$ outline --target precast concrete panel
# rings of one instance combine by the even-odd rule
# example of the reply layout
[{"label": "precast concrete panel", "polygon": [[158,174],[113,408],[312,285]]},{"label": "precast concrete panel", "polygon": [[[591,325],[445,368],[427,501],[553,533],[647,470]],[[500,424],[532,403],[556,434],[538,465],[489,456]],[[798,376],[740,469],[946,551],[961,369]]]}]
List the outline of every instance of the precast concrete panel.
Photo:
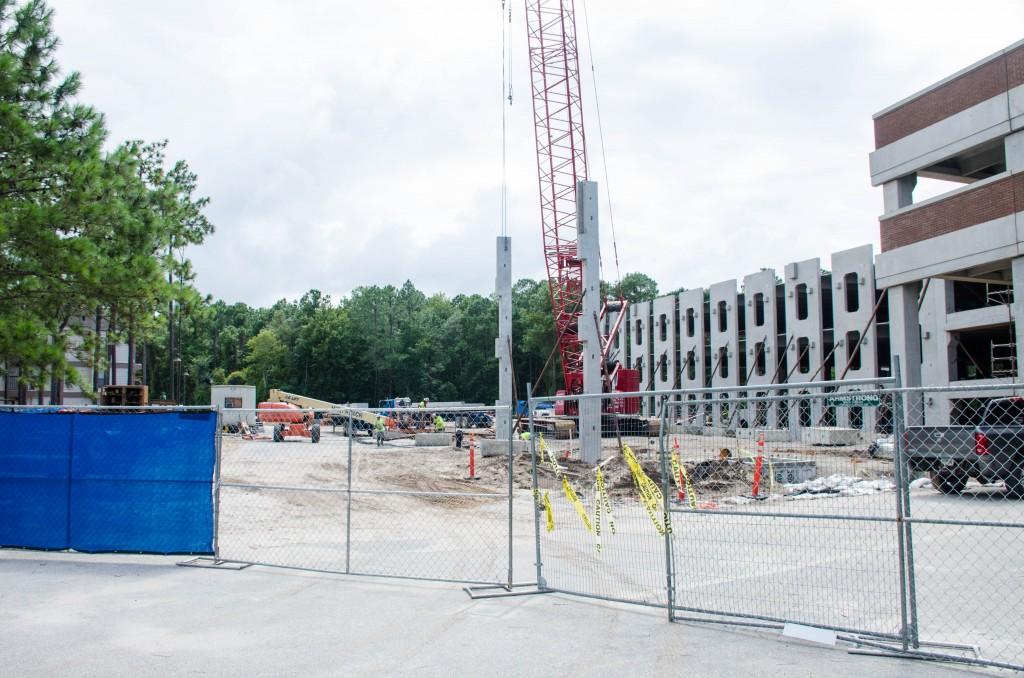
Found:
[{"label": "precast concrete panel", "polygon": [[[877,318],[874,312],[876,301],[873,248],[870,244],[831,254],[833,296],[832,313],[836,378],[855,379],[878,377],[879,364],[877,350]],[[876,412],[870,409],[858,408],[837,408],[836,421],[838,426],[872,430]]]},{"label": "precast concrete panel", "polygon": [[654,388],[659,390],[670,389],[676,386],[678,369],[675,357],[677,331],[676,316],[677,295],[669,295],[657,298],[652,303],[652,312],[653,318],[652,333],[654,380]]},{"label": "precast concrete panel", "polygon": [[[710,339],[712,374],[711,387],[732,387],[740,385],[741,381],[739,354],[739,317],[742,310],[738,304],[737,280],[733,279],[711,285],[709,292],[710,306]],[[736,422],[732,420],[730,408],[722,407],[723,403],[716,403],[713,409],[713,427],[729,425],[735,426]],[[736,394],[732,393],[728,397],[735,398]]]},{"label": "precast concrete panel", "polygon": [[[836,378],[842,377],[851,379],[870,378],[878,376],[877,336],[877,324],[872,318],[876,301],[873,258],[873,249],[871,244],[831,254],[833,295],[833,324],[835,352]],[[859,347],[850,344],[851,339],[855,341]]]},{"label": "precast concrete panel", "polygon": [[[824,357],[823,350],[823,327],[821,307],[821,268],[819,258],[786,264],[784,276],[787,332],[787,342],[791,336],[787,358],[788,382],[797,383],[823,379],[822,361]],[[796,431],[803,426],[816,426],[821,419],[820,401],[816,400],[796,402],[789,414],[791,430]]]},{"label": "precast concrete panel", "polygon": [[[776,274],[773,268],[764,270],[744,277],[745,333],[745,348],[747,364],[747,384],[753,386],[772,383],[783,347],[778,345],[778,327],[776,307]],[[752,426],[776,428],[777,424],[777,409],[774,403],[757,403],[747,418]],[[751,395],[758,393],[756,389],[751,391]]]},{"label": "precast concrete panel", "polygon": [[[678,295],[679,305],[679,323],[678,334],[680,361],[680,384],[682,389],[697,389],[705,387],[705,335],[704,312],[704,288],[697,288],[684,291]],[[704,422],[702,407],[695,404],[684,406],[682,418],[685,425],[692,427],[702,427]],[[697,401],[696,395],[683,396],[688,401]]]},{"label": "precast concrete panel", "polygon": [[[650,386],[652,373],[651,344],[651,325],[650,320],[651,302],[639,302],[631,305],[630,310],[630,359],[632,368],[639,370],[640,384],[642,390],[648,390]],[[653,411],[650,399],[642,399],[642,407],[644,414],[649,414]]]}]

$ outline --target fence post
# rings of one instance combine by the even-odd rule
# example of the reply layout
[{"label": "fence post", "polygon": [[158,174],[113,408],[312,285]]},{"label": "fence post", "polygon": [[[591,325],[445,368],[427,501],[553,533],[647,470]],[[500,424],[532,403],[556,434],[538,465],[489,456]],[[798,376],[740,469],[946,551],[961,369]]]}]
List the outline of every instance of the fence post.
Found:
[{"label": "fence post", "polygon": [[[916,585],[910,492],[910,477],[905,448],[905,437],[906,427],[902,394],[894,400],[899,402],[899,416],[894,417],[894,444],[895,464],[900,481],[897,492],[898,498],[901,503],[901,514],[900,519],[903,538],[905,565],[904,581],[909,617],[906,629],[909,635],[910,644],[916,649],[920,647],[918,627],[916,592]],[[893,357],[893,371],[897,389],[902,387],[900,367],[900,356]],[[915,401],[908,392],[906,400],[907,404]]]},{"label": "fence post", "polygon": [[670,512],[670,474],[666,451],[667,428],[668,396],[661,396],[661,410],[659,430],[659,453],[662,482],[663,504],[663,517],[665,529],[665,556],[668,620],[673,623],[675,602],[673,540]]},{"label": "fence post", "polygon": [[351,519],[352,497],[352,477],[353,443],[352,439],[353,435],[352,416],[350,415],[346,420],[348,444],[347,457],[346,513],[345,558],[345,570],[346,574],[351,573],[350,563],[351,545]]},{"label": "fence post", "polygon": [[[513,423],[516,419],[518,407],[512,407],[509,412],[509,420],[508,431],[509,437],[507,474],[508,472],[508,551],[507,555],[508,561],[508,590],[511,591],[513,586],[513,559],[514,547],[513,532],[514,528],[513,517],[514,503],[513,499],[514,487],[513,479],[514,465],[513,460],[514,442],[514,434]],[[516,405],[516,394],[513,392],[512,403]]]},{"label": "fence post", "polygon": [[899,355],[892,355],[892,370],[894,381],[892,408],[894,447],[894,471],[896,487],[896,516],[899,564],[899,584],[902,649],[908,650],[910,642],[910,632],[908,618],[907,553],[904,525],[904,506],[903,493],[907,491],[903,471],[903,407],[902,403],[903,397]]},{"label": "fence post", "polygon": [[528,420],[529,424],[531,460],[531,474],[532,494],[531,501],[533,505],[534,526],[535,530],[535,557],[536,579],[538,588],[543,589],[547,586],[543,578],[542,571],[540,532],[540,517],[538,507],[539,490],[537,473],[536,452],[536,437],[534,423],[534,408],[532,383],[527,382],[527,389]]},{"label": "fence post", "polygon": [[216,412],[215,451],[214,484],[214,532],[213,536],[214,550],[214,559],[219,561],[220,551],[219,529],[220,523],[221,484],[222,444],[223,434],[221,408],[217,406]]}]

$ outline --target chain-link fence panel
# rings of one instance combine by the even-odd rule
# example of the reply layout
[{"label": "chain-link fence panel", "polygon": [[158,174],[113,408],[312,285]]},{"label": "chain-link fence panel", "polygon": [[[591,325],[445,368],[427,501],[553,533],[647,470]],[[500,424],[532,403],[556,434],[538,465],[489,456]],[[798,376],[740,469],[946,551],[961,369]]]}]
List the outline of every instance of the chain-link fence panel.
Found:
[{"label": "chain-link fence panel", "polygon": [[1024,556],[1024,399],[1021,385],[988,385],[975,387],[906,389],[899,394],[907,425],[902,430],[900,451],[908,479],[906,499],[907,531],[911,546],[908,572],[912,598],[912,641],[924,653],[942,652],[971,660],[1024,669]]},{"label": "chain-link fence panel", "polygon": [[232,410],[221,433],[221,451],[218,526],[218,557],[225,560],[338,572],[346,572],[347,501],[349,452],[346,421],[339,427],[318,412],[293,410],[266,412],[258,410]]},{"label": "chain-link fence panel", "polygon": [[594,396],[564,402],[571,416],[553,416],[555,399],[537,398],[531,401],[530,431],[536,480],[534,496],[538,526],[538,576],[544,589],[610,600],[665,607],[667,591],[665,538],[671,528],[663,503],[659,418],[626,413],[622,398]]},{"label": "chain-link fence panel", "polygon": [[673,547],[676,609],[685,612],[780,623],[791,622],[897,639],[903,629],[896,480],[891,444],[892,426],[892,397],[876,385],[790,385],[786,388],[763,387],[759,390],[682,392],[667,396],[666,449],[672,470]]},{"label": "chain-link fence panel", "polygon": [[375,409],[369,412],[378,420],[368,420],[369,429],[352,439],[351,572],[361,574],[434,579],[485,584],[510,583],[511,441],[494,439],[497,417],[509,417],[509,408],[479,407],[440,407]]},{"label": "chain-link fence panel", "polygon": [[227,560],[343,573],[493,584],[510,581],[511,543],[510,440],[494,440],[495,418],[509,415],[509,407],[441,407],[349,408],[318,411],[283,408],[231,412],[235,421],[222,431],[218,557]]}]

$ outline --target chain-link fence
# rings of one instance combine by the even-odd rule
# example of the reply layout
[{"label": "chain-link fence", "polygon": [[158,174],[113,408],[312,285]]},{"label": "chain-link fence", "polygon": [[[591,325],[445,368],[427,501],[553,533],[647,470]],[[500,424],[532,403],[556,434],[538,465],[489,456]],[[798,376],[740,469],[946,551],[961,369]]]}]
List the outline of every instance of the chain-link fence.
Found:
[{"label": "chain-link fence", "polygon": [[221,439],[217,557],[222,560],[344,573],[512,586],[512,441],[494,439],[497,419],[510,416],[509,408],[469,407],[309,410],[284,408],[227,411]]},{"label": "chain-link fence", "polygon": [[901,453],[909,480],[905,495],[907,532],[910,545],[908,568],[911,597],[911,642],[933,652],[924,641],[938,640],[954,645],[941,650],[984,661],[995,661],[1024,670],[1024,500],[1024,397],[1024,388],[1002,385],[962,388],[909,389],[901,393],[906,423],[901,432]]},{"label": "chain-link fence", "polygon": [[[880,649],[1024,669],[1021,577],[1024,572],[1024,502],[1019,501],[1024,464],[1024,402],[1013,385],[936,389],[900,389],[892,379],[581,397],[565,403],[576,419],[547,416],[549,404],[561,398],[536,398],[531,401],[539,582],[548,590],[667,608],[671,618],[780,628],[792,623],[827,630],[838,638]],[[631,415],[623,403],[634,396],[652,402],[654,416]]]}]

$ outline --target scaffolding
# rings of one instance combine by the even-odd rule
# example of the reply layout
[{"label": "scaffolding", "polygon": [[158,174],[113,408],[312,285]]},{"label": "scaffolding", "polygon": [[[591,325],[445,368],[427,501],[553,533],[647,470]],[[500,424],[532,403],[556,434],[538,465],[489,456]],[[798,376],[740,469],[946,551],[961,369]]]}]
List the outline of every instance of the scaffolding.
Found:
[{"label": "scaffolding", "polygon": [[993,378],[1009,377],[1012,378],[1017,376],[1017,369],[1016,346],[1016,342],[1002,343],[991,342],[990,347],[990,358],[991,374]]}]

